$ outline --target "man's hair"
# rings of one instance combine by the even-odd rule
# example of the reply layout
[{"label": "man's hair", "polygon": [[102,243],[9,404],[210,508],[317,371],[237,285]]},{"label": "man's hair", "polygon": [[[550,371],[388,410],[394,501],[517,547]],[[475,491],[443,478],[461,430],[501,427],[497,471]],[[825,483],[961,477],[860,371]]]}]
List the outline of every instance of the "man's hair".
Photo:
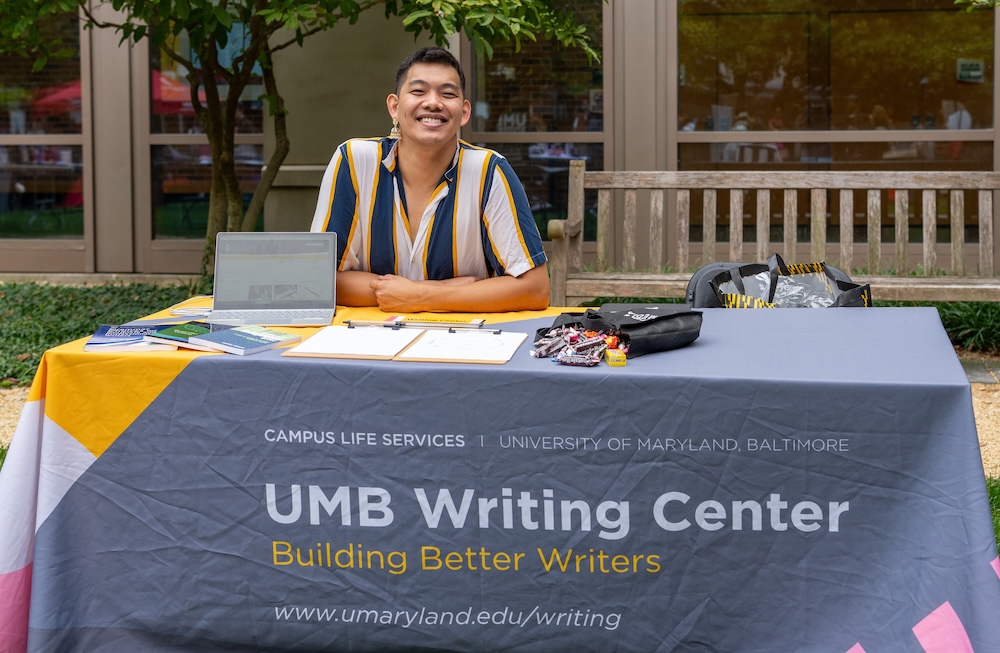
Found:
[{"label": "man's hair", "polygon": [[457,71],[460,81],[462,94],[465,95],[466,78],[463,70],[459,62],[453,54],[444,48],[433,46],[419,49],[407,57],[400,65],[395,77],[395,91],[397,95],[409,69],[415,64],[421,63],[445,65],[451,67]]}]

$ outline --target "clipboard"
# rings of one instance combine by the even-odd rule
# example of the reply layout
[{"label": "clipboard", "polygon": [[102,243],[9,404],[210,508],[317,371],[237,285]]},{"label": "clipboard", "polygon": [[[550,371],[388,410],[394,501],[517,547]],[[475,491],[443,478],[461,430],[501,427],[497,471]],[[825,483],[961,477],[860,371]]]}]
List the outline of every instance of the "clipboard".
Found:
[{"label": "clipboard", "polygon": [[433,329],[480,329],[484,327],[485,320],[480,318],[467,321],[456,321],[441,319],[428,318],[414,319],[402,317],[395,317],[383,321],[363,320],[348,320],[344,323],[351,327],[368,326],[379,326],[397,329],[402,328]]},{"label": "clipboard", "polygon": [[428,329],[417,339],[396,355],[393,359],[397,361],[463,363],[494,364],[503,364],[509,361],[527,337],[527,333],[485,329]]},{"label": "clipboard", "polygon": [[337,325],[324,327],[298,345],[282,352],[281,356],[383,360],[391,360],[421,335],[423,331],[416,329],[393,329],[380,326],[350,327]]},{"label": "clipboard", "polygon": [[298,357],[384,360],[423,362],[502,364],[507,363],[527,337],[527,333],[478,328],[427,329],[409,328],[387,328],[383,326],[337,326],[324,327],[298,345],[284,350],[281,356]]}]

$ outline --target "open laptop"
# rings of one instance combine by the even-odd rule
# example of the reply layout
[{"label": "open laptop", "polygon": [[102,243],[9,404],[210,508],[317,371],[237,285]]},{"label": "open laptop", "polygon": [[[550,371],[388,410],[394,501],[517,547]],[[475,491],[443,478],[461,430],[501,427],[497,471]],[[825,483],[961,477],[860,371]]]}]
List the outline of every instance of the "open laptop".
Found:
[{"label": "open laptop", "polygon": [[336,271],[337,253],[336,234],[332,232],[221,232],[217,235],[213,308],[205,320],[213,324],[280,326],[323,326],[332,323],[336,306]]}]

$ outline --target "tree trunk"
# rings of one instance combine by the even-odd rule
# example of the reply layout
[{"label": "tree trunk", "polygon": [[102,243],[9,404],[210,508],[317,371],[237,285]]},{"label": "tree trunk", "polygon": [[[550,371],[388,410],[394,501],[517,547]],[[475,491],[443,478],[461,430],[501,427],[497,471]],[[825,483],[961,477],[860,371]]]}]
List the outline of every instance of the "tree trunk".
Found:
[{"label": "tree trunk", "polygon": [[[199,80],[191,70],[188,75],[191,88],[192,99],[210,145],[212,162],[208,220],[201,272],[203,276],[209,276],[214,268],[214,252],[216,236],[219,231],[225,230],[228,210],[225,190],[226,184],[224,177],[223,153],[225,145],[225,134],[228,130],[225,121],[225,115],[220,100],[218,84],[215,72],[218,68],[217,50],[214,42],[208,40],[198,53],[202,63],[201,69],[203,73]],[[198,97],[198,87],[203,84],[205,92],[205,105],[201,104]]]},{"label": "tree trunk", "polygon": [[265,44],[262,50],[264,61],[262,74],[266,93],[271,100],[272,114],[275,142],[275,148],[262,173],[261,178],[253,194],[242,223],[242,231],[253,231],[263,210],[265,198],[270,189],[279,170],[290,149],[290,143],[287,132],[285,104],[278,91],[273,69],[273,61],[270,47]]},{"label": "tree trunk", "polygon": [[266,91],[273,103],[273,116],[276,145],[245,212],[243,196],[235,160],[235,137],[236,117],[239,100],[249,81],[254,59],[249,58],[226,78],[228,89],[224,102],[220,99],[216,71],[220,70],[214,43],[201,54],[206,101],[204,106],[197,105],[197,86],[192,83],[192,97],[202,121],[212,152],[212,170],[208,222],[201,274],[208,276],[214,268],[214,253],[217,234],[221,231],[254,231],[263,209],[264,200],[274,181],[276,175],[290,148],[285,117],[286,112],[274,78],[271,52],[265,41],[261,52],[264,60],[263,79]]}]

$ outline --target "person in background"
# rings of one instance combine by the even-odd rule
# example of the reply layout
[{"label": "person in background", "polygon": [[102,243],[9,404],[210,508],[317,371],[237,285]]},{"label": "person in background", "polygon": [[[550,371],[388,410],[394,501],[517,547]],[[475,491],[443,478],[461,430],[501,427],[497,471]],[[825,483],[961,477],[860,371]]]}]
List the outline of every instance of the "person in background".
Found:
[{"label": "person in background", "polygon": [[962,129],[972,129],[973,123],[971,115],[964,103],[958,101],[953,112],[947,117],[947,129],[953,130]]},{"label": "person in background", "polygon": [[[772,113],[768,120],[768,129],[772,131],[782,131],[786,129],[783,112],[783,107],[779,105],[775,105],[773,108]],[[784,143],[773,143],[779,155],[783,154],[784,148]]]},{"label": "person in background", "polygon": [[894,128],[893,122],[886,108],[880,104],[875,104],[869,118],[870,123],[872,128],[878,130],[882,129],[889,130]]},{"label": "person in background", "polygon": [[[971,114],[962,101],[955,102],[955,110],[948,115],[946,122],[947,129],[951,130],[968,129],[972,129],[973,123]],[[960,141],[952,141],[947,144],[947,148],[948,158],[955,160],[962,158],[962,149],[963,143]]]},{"label": "person in background", "polygon": [[506,159],[495,151],[470,145],[458,139],[459,130],[470,118],[471,106],[464,94],[465,76],[455,56],[440,47],[420,48],[401,63],[397,72],[395,92],[387,96],[386,105],[394,126],[388,138],[351,139],[338,147],[324,174],[311,231],[337,231],[340,266],[337,277],[338,303],[350,306],[375,306],[390,312],[446,311],[489,312],[541,309],[548,305],[549,283],[543,246],[522,185]]},{"label": "person in background", "polygon": [[[744,142],[731,142],[725,144],[722,154],[722,160],[725,162],[739,162],[739,155],[740,149],[749,144]],[[731,131],[749,131],[750,119],[749,113],[745,111],[741,111],[737,115]]]}]

